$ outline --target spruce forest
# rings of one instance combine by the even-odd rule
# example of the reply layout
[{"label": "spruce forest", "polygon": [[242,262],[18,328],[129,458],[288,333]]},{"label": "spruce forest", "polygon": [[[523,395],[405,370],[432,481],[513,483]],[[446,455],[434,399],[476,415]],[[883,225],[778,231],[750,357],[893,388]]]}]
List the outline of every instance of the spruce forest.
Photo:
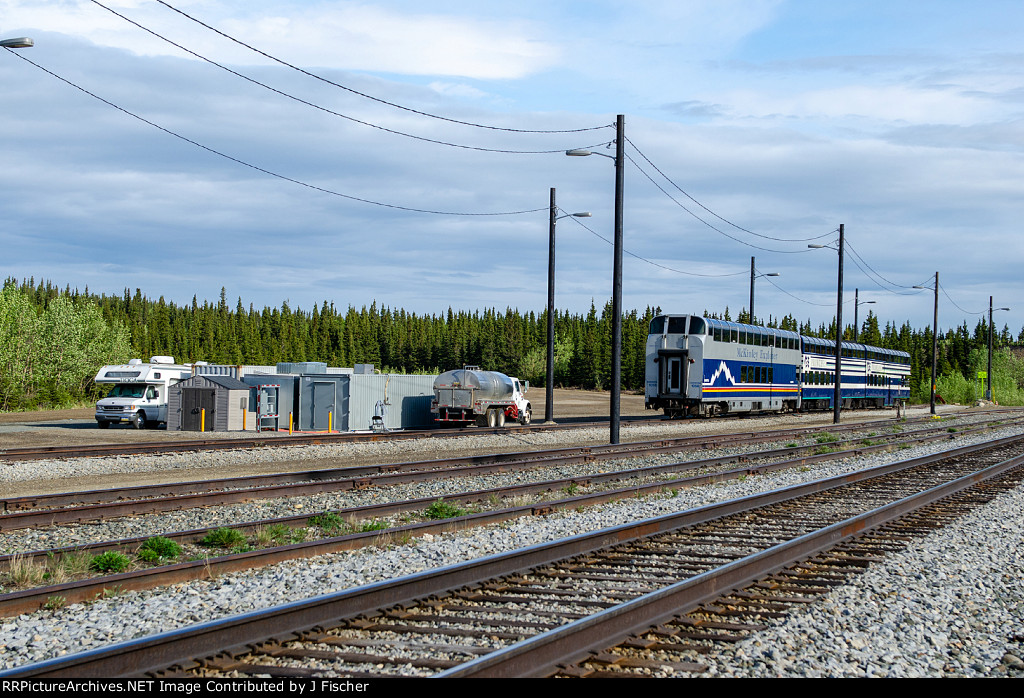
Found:
[{"label": "spruce forest", "polygon": [[[448,310],[439,315],[422,315],[375,305],[340,309],[328,303],[305,310],[283,302],[279,308],[245,306],[241,298],[231,308],[223,288],[218,303],[195,299],[185,307],[144,296],[140,288],[116,297],[58,287],[45,281],[7,279],[0,294],[0,411],[63,407],[92,402],[105,392],[91,382],[100,366],[156,355],[171,355],[178,361],[265,365],[285,361],[320,361],[336,367],[370,362],[386,373],[435,373],[469,364],[518,376],[536,386],[544,386],[547,314],[493,309],[472,312]],[[586,315],[555,312],[555,385],[598,390],[610,384],[610,301],[599,310],[594,304]],[[971,331],[966,324],[939,333],[938,392],[948,402],[969,403],[984,394],[976,373],[986,368],[988,340],[984,318]],[[906,351],[912,356],[912,400],[928,400],[932,342],[932,328],[914,329],[908,324],[879,326],[877,317],[869,313],[860,327],[859,342]],[[1024,404],[1024,361],[1019,348],[1024,342],[1024,330],[1015,338],[1005,326],[994,337],[993,397],[1002,404]],[[645,344],[649,322],[662,309],[649,307],[623,314],[623,390],[642,391]],[[782,318],[759,318],[764,324],[824,338],[835,337],[835,325],[814,327],[789,315]],[[732,318],[728,309],[704,309],[705,316],[746,322],[745,310]],[[853,326],[845,326],[844,338],[853,340]],[[665,309],[671,313],[697,309]]]}]

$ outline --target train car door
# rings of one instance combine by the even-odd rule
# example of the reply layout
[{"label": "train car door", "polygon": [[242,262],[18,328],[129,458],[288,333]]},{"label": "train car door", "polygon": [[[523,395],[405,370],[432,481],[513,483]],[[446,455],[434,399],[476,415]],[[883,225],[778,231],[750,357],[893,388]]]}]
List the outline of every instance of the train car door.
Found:
[{"label": "train car door", "polygon": [[662,352],[659,362],[661,366],[660,395],[684,396],[687,382],[687,368],[688,364],[686,352],[674,352],[668,353]]}]

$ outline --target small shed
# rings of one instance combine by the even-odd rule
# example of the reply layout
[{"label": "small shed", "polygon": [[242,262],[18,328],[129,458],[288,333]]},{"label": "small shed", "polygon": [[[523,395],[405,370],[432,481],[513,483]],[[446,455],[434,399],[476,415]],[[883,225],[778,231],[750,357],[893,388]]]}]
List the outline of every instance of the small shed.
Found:
[{"label": "small shed", "polygon": [[168,396],[167,430],[179,431],[235,431],[255,429],[255,414],[250,411],[250,386],[233,377],[220,375],[196,375],[171,387]]}]

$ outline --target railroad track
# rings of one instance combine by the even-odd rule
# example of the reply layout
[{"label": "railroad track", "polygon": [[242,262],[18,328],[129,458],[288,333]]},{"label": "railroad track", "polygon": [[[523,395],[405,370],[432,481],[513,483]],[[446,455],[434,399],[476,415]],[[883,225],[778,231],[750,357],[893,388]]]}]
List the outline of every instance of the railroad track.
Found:
[{"label": "railroad track", "polygon": [[[840,428],[824,426],[781,430],[764,433],[733,433],[589,447],[578,447],[366,466],[352,466],[275,474],[7,498],[0,501],[0,531],[82,522],[254,500],[299,496],[334,491],[348,491],[410,483],[586,463],[596,461],[714,449],[749,444],[784,441],[810,435],[864,430],[862,425],[846,425]],[[985,421],[967,428],[942,425],[906,433],[901,431],[877,435],[865,445],[856,439],[831,441],[828,448],[866,452],[877,446],[884,449],[893,441],[910,442],[932,440],[992,427],[1024,423],[1024,416],[1014,420]],[[675,470],[695,469],[760,458],[806,456],[823,448],[812,444],[699,460]]]},{"label": "railroad track", "polygon": [[[287,435],[279,432],[271,436],[185,440],[137,443],[54,446],[0,449],[0,461],[29,461],[34,460],[229,450],[273,448],[387,441],[487,435],[517,434],[586,428],[608,421],[603,418],[577,418],[556,424],[511,425],[500,430],[478,427],[393,431],[382,433],[357,432]],[[662,418],[636,417],[622,417],[623,421],[636,425],[660,424],[673,421]],[[892,421],[887,415],[854,423],[854,429],[857,424]],[[1007,409],[987,410],[986,414],[1012,414],[1021,410]],[[907,419],[905,423],[931,421],[931,416]],[[852,425],[835,425],[832,429],[843,429]]]},{"label": "railroad track", "polygon": [[[4,672],[3,677],[104,676],[353,676],[572,676],[657,667],[666,674],[700,670],[699,648],[703,642],[726,641],[728,632],[756,630],[755,614],[775,613],[823,592],[836,578],[823,567],[863,566],[885,546],[876,539],[861,549],[872,553],[824,552],[946,500],[961,511],[970,498],[960,494],[988,481],[1015,488],[1021,480],[1022,437],[1001,444],[969,447],[625,525],[222,620]],[[935,521],[953,515],[933,513]]]},{"label": "railroad track", "polygon": [[[305,557],[358,548],[391,540],[439,533],[567,509],[749,476],[872,451],[889,450],[899,445],[881,437],[868,447],[856,440],[833,443],[825,453],[814,453],[820,447],[811,445],[634,468],[623,468],[587,476],[526,483],[453,495],[447,500],[465,505],[486,502],[485,511],[442,522],[423,522],[374,531],[344,535],[327,533],[323,538],[253,551],[216,555],[195,561],[46,586],[0,595],[0,616],[15,615],[43,608],[56,597],[72,603],[87,600],[107,589],[138,590]],[[43,566],[58,562],[66,555],[97,554],[114,550],[133,555],[150,535],[136,538],[78,544],[66,547],[0,556],[0,570],[27,564]],[[381,502],[331,512],[337,521],[371,520],[403,513],[423,513],[436,499],[430,498]],[[134,512],[187,507],[193,497],[171,497],[140,502],[88,507],[60,511],[66,516],[89,520],[97,512],[121,511]],[[261,531],[277,527],[306,528],[324,514],[307,514],[238,523],[229,527],[246,536],[258,536]],[[888,436],[918,443],[951,438],[947,426]],[[11,516],[19,526],[43,526],[56,519],[56,511],[26,511]],[[206,528],[162,533],[163,537],[192,546],[221,525]],[[579,488],[592,489],[589,493],[505,508],[504,502],[525,495],[563,495]],[[541,467],[546,464],[542,458],[517,464],[504,453],[499,459],[503,466]],[[638,444],[643,453],[673,451],[676,444]],[[625,446],[608,450],[609,457],[623,455]],[[741,461],[745,463],[741,468],[724,469],[720,466]],[[451,471],[432,472],[434,477],[452,478]],[[607,490],[608,484],[628,482],[627,486]],[[668,473],[682,474],[672,480],[661,479]],[[556,450],[556,458],[560,463],[566,454]],[[972,433],[958,430],[957,436]]]},{"label": "railroad track", "polygon": [[[277,432],[262,436],[235,438],[213,438],[151,442],[117,443],[63,446],[46,446],[0,449],[0,461],[26,461],[46,459],[73,458],[247,449],[278,448],[289,447],[458,437],[470,435],[493,435],[570,430],[591,427],[607,419],[576,418],[555,424],[510,425],[502,428],[471,427],[406,430],[395,430],[384,432],[354,432],[313,434]],[[623,421],[633,424],[662,423],[664,418],[636,417],[624,417]]]}]

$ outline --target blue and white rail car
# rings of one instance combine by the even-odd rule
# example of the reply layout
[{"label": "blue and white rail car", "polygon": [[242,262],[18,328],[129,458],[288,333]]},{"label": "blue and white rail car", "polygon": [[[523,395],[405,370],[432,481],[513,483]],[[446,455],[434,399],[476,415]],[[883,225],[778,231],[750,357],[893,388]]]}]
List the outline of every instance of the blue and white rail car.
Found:
[{"label": "blue and white rail car", "polygon": [[686,315],[663,315],[652,319],[647,344],[645,406],[650,409],[664,409],[667,416],[674,417],[689,415],[708,416],[727,413],[795,410],[800,408],[800,336],[794,332]]},{"label": "blue and white rail car", "polygon": [[[842,376],[840,388],[841,408],[886,407],[909,399],[908,381],[910,370],[908,353],[851,342],[842,342]],[[802,336],[802,380],[801,405],[806,410],[834,408],[835,382],[835,342],[831,340]]]}]

